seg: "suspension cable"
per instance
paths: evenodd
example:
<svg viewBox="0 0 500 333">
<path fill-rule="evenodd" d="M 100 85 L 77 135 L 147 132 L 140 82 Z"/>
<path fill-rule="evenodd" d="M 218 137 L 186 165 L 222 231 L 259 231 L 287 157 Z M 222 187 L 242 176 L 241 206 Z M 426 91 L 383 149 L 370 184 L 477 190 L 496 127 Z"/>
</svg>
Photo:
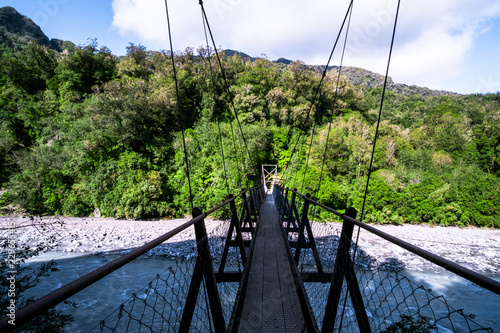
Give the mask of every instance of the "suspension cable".
<svg viewBox="0 0 500 333">
<path fill-rule="evenodd" d="M 167 19 L 168 32 L 172 62 L 176 93 L 177 101 L 179 117 L 181 128 L 182 137 L 184 153 L 184 158 L 186 166 L 187 177 L 188 181 L 191 209 L 194 209 L 192 190 L 190 176 L 190 172 L 187 152 L 185 139 L 183 119 L 182 112 L 181 101 L 179 91 L 178 81 L 176 71 L 173 47 L 171 34 L 170 21 L 167 0 L 165 0 L 165 7 Z"/>
<path fill-rule="evenodd" d="M 346 32 L 340 63 L 339 70 L 336 82 L 336 87 L 333 102 L 332 109 L 332 113 L 330 117 L 330 121 L 328 127 L 327 135 L 323 157 L 323 158 L 318 186 L 316 192 L 318 196 L 319 194 L 323 177 L 324 165 L 325 165 L 326 155 L 328 148 L 329 135 L 330 135 L 333 118 L 334 111 L 337 100 L 339 88 L 339 83 L 342 70 L 343 66 L 343 62 L 346 48 L 352 13 L 352 6 L 350 11 L 348 23 L 346 28 Z"/>
<path fill-rule="evenodd" d="M 231 132 L 231 136 L 233 144 L 233 148 L 236 160 L 237 167 L 238 183 L 240 190 L 242 190 L 242 183 L 241 179 L 242 179 L 240 172 L 241 172 L 240 168 L 239 151 L 239 149 L 237 149 L 235 137 L 234 133 L 233 122 L 231 121 L 229 121 L 230 128 Z M 244 168 L 242 167 L 241 167 L 242 170 Z"/>
<path fill-rule="evenodd" d="M 340 60 L 339 70 L 336 81 L 335 88 L 334 96 L 332 104 L 332 112 L 330 116 L 330 121 L 328 127 L 328 129 L 322 163 L 321 168 L 320 176 L 316 190 L 312 193 L 314 197 L 316 192 L 316 200 L 320 192 L 321 184 L 322 183 L 324 167 L 326 159 L 326 155 L 328 147 L 329 135 L 330 135 L 333 118 L 333 116 L 338 95 L 340 78 L 343 66 L 343 63 L 348 36 L 351 20 L 352 15 L 352 11 L 353 5 L 350 9 L 348 22 L 347 24 L 345 37 Z M 314 206 L 312 210 L 312 216 L 315 216 L 316 212 L 316 206 Z M 312 142 L 312 137 L 310 145 L 309 150 L 311 150 Z M 307 170 L 307 162 L 306 164 L 306 172 Z M 305 181 L 305 175 L 304 178 Z"/>
<path fill-rule="evenodd" d="M 313 107 L 320 90 L 328 69 L 330 62 L 332 58 L 338 42 L 342 31 L 347 19 L 353 5 L 353 0 L 351 0 L 347 11 L 344 18 L 340 29 L 333 47 L 326 65 L 323 71 L 321 79 L 319 84 L 316 90 L 310 107 L 306 115 L 306 117 L 303 123 L 306 124 L 310 116 Z M 296 141 L 292 150 L 291 156 L 289 161 L 291 160 L 297 148 L 297 146 L 300 140 L 301 133 Z M 287 163 L 285 167 L 289 164 Z"/>
<path fill-rule="evenodd" d="M 228 181 L 228 177 L 226 167 L 223 143 L 220 125 L 220 117 L 221 113 L 218 107 L 218 103 L 216 91 L 216 84 L 213 70 L 211 60 L 211 54 L 208 39 L 205 21 L 203 19 L 203 13 L 202 18 L 205 36 L 206 41 L 207 45 L 208 59 L 212 84 L 212 88 L 214 100 L 214 106 L 216 114 L 218 131 L 220 143 L 222 159 L 223 161 L 223 166 L 225 178 L 225 182 L 227 190 L 228 197 L 230 193 L 230 189 Z M 238 171 L 238 179 L 240 179 L 239 174 L 239 168 Z M 241 187 L 241 184 L 238 185 Z"/>
<path fill-rule="evenodd" d="M 233 111 L 235 115 L 235 118 L 239 127 L 241 137 L 243 140 L 244 144 L 247 154 L 248 158 L 250 158 L 250 154 L 246 140 L 242 130 L 241 124 L 238 117 L 238 113 L 234 105 L 234 99 L 230 90 L 226 75 L 220 58 L 218 54 L 216 44 L 208 20 L 203 4 L 203 0 L 198 0 L 201 7 L 203 17 L 206 23 L 211 39 L 215 52 L 221 71 L 225 87 L 227 91 Z"/>
<path fill-rule="evenodd" d="M 286 175 L 286 171 L 289 170 L 289 173 L 292 175 L 289 177 L 290 179 L 290 186 L 291 188 L 295 188 L 297 173 L 295 172 L 292 173 L 293 168 L 294 170 L 295 165 L 299 164 L 298 158 L 297 156 L 293 156 L 291 155 L 289 160 L 285 166 L 286 168 L 291 160 L 291 165 L 285 172 L 285 177 Z M 301 145 L 302 145 L 306 142 L 307 138 L 304 138 L 304 139 Z M 301 135 L 300 134 L 299 137 L 296 139 L 299 140 L 301 139 Z M 295 157 L 295 160 L 292 160 L 293 157 Z M 287 180 L 289 178 L 284 178 Z"/>
<path fill-rule="evenodd" d="M 317 196 L 319 196 L 323 175 L 324 167 L 326 159 L 326 155 L 328 148 L 328 143 L 332 124 L 333 120 L 333 116 L 338 95 L 340 78 L 343 66 L 343 63 L 348 36 L 351 21 L 352 13 L 352 5 L 349 14 L 349 18 L 348 23 L 346 28 L 346 32 L 341 57 L 336 83 L 334 97 L 332 105 L 332 112 L 330 116 L 330 121 L 328 127 L 327 135 L 325 145 L 325 149 L 323 155 L 323 159 L 321 167 L 320 176 L 318 183 L 318 186 L 316 190 Z M 346 306 L 347 298 L 347 291 L 346 294 L 342 310 L 340 326 L 338 327 L 342 327 L 343 320 Z M 313 213 L 313 217 L 316 213 L 316 206 L 314 206 Z"/>
<path fill-rule="evenodd" d="M 380 105 L 377 122 L 376 128 L 370 161 L 368 172 L 367 180 L 364 194 L 360 220 L 361 222 L 363 219 L 363 217 L 366 200 L 368 189 L 371 173 L 373 162 L 376 145 L 383 106 L 384 98 L 388 80 L 388 76 L 395 36 L 397 23 L 399 12 L 400 4 L 400 0 L 398 2 L 394 24 L 391 42 L 390 48 L 386 70 Z"/>
<path fill-rule="evenodd" d="M 311 152 L 313 141 L 316 124 L 314 121 L 313 126 L 313 127 L 311 131 L 311 138 L 310 142 L 307 156 L 306 161 L 304 173 L 301 188 L 300 193 L 303 193 L 303 190 L 307 173 L 308 166 Z"/>
</svg>

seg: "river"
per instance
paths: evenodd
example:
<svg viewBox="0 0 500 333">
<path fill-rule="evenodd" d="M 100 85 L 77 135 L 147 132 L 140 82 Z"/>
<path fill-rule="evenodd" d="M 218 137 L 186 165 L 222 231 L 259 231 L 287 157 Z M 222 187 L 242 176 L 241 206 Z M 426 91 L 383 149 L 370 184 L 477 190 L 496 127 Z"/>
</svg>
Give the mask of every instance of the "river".
<svg viewBox="0 0 500 333">
<path fill-rule="evenodd" d="M 175 262 L 175 258 L 166 256 L 151 256 L 145 255 L 128 264 L 69 299 L 77 304 L 76 308 L 67 304 L 60 305 L 59 309 L 74 316 L 75 321 L 67 330 L 71 332 L 90 332 L 99 331 L 100 321 L 110 315 L 111 320 L 118 315 L 116 310 L 135 293 L 140 293 L 149 282 L 155 279 L 156 275 L 165 271 Z M 474 321 L 485 327 L 491 327 L 496 331 L 500 331 L 500 297 L 457 276 L 446 272 L 437 273 L 433 272 L 422 272 L 404 271 L 412 285 L 423 285 L 425 289 L 432 289 L 432 295 L 442 295 L 446 300 L 447 304 L 456 309 L 464 309 L 465 313 L 475 315 Z M 31 266 L 52 259 L 56 260 L 60 271 L 52 273 L 50 277 L 45 279 L 29 292 L 29 296 L 40 297 L 72 281 L 117 258 L 120 254 L 106 253 L 95 255 L 79 255 L 68 253 L 53 252 L 55 253 L 45 253 L 25 264 Z M 368 289 L 370 283 L 374 284 L 373 280 L 365 285 Z M 499 281 L 500 276 L 491 276 Z M 412 303 L 406 306 L 413 307 Z"/>
</svg>

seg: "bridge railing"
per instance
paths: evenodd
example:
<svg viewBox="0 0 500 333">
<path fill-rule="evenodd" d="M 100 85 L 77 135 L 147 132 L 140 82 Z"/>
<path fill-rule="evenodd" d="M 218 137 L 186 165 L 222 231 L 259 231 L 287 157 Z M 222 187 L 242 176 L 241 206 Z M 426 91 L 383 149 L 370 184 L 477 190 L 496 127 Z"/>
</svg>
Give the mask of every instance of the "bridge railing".
<svg viewBox="0 0 500 333">
<path fill-rule="evenodd" d="M 183 245 L 184 253 L 177 255 L 168 268 L 147 285 L 143 290 L 139 290 L 94 327 L 86 327 L 92 331 L 113 332 L 161 331 L 173 332 L 207 331 L 225 332 L 229 324 L 246 259 L 249 244 L 256 226 L 261 206 L 265 196 L 263 186 L 258 186 L 229 197 L 226 201 L 205 212 L 198 208 L 194 209 L 192 219 L 159 237 L 24 307 L 16 311 L 16 326 L 9 324 L 9 317 L 0 318 L 0 332 L 9 332 L 20 328 L 26 323 L 71 297 L 137 258 L 162 245 L 162 250 L 167 252 L 176 244 L 163 243 L 193 226 L 196 237 Z M 230 218 L 219 222 L 211 231 L 207 232 L 204 219 L 223 207 L 229 208 Z"/>
<path fill-rule="evenodd" d="M 414 324 L 421 328 L 436 328 L 440 331 L 466 332 L 475 331 L 491 332 L 497 320 L 494 309 L 491 314 L 479 313 L 471 314 L 465 307 L 472 304 L 472 298 L 486 298 L 493 304 L 500 300 L 500 283 L 496 281 L 381 231 L 356 219 L 356 211 L 349 207 L 345 213 L 341 213 L 291 189 L 276 184 L 273 195 L 280 214 L 281 223 L 287 236 L 318 326 L 322 332 L 330 332 L 334 330 L 370 332 L 407 327 Z M 438 280 L 444 271 L 458 275 L 445 281 L 435 281 L 441 286 L 438 294 L 429 288 L 427 279 L 405 267 L 413 268 L 415 260 L 419 261 L 418 265 L 439 273 L 433 277 Z M 312 222 L 317 209 L 324 210 L 339 218 L 342 223 Z M 477 285 L 468 300 L 464 297 L 464 288 L 471 288 L 471 283 Z M 382 249 L 394 254 L 384 258 L 377 253 Z M 353 239 L 354 225 L 364 230 Z M 378 249 L 371 246 L 375 238 L 380 245 Z M 453 302 L 458 293 L 460 300 Z"/>
</svg>

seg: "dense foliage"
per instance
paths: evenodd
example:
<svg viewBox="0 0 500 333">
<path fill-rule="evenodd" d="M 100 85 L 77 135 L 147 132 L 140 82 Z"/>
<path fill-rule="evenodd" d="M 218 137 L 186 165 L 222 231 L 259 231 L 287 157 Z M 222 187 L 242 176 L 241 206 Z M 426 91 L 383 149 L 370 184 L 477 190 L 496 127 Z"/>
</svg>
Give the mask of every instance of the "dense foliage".
<svg viewBox="0 0 500 333">
<path fill-rule="evenodd" d="M 177 99 L 171 56 L 168 52 L 146 52 L 145 47 L 129 44 L 127 55 L 119 59 L 93 41 L 86 45 L 60 53 L 34 43 L 13 49 L 4 44 L 0 58 L 0 189 L 0 207 L 8 205 L 36 213 L 86 216 L 98 208 L 103 215 L 127 218 L 144 218 L 181 215 L 189 212 L 189 192 L 185 166 L 179 112 L 181 108 L 195 204 L 208 208 L 223 200 L 229 192 L 236 193 L 259 179 L 261 164 L 279 164 L 287 185 L 312 194 L 322 202 L 339 210 L 351 205 L 361 209 L 382 89 L 353 84 L 344 75 L 336 88 L 337 71 L 328 71 L 321 92 L 314 98 L 322 73 L 297 61 L 287 65 L 264 60 L 246 61 L 237 55 L 221 58 L 227 81 L 227 88 L 215 56 L 203 48 L 175 54 L 180 104 Z M 365 212 L 365 221 L 383 223 L 430 223 L 444 225 L 499 227 L 500 187 L 500 95 L 420 95 L 391 90 L 386 94 Z M 318 187 L 323 158 L 325 162 L 320 191 Z M 230 189 L 226 189 L 225 170 L 228 176 Z"/>
</svg>

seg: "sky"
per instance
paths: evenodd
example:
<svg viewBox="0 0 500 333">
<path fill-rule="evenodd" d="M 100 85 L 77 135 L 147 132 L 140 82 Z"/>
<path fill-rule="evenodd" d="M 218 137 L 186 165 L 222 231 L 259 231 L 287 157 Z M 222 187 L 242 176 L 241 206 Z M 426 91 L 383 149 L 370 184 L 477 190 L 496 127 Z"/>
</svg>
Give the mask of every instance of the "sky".
<svg viewBox="0 0 500 333">
<path fill-rule="evenodd" d="M 500 91 L 500 2 L 496 0 L 402 0 L 400 8 L 389 75 L 395 82 L 467 94 Z M 351 0 L 251 0 L 204 0 L 204 6 L 217 48 L 238 50 L 253 56 L 264 56 L 273 61 L 281 57 L 293 60 L 300 60 L 311 65 L 326 65 Z M 39 25 L 48 37 L 69 40 L 78 45 L 84 45 L 89 38 L 96 38 L 100 46 L 107 46 L 115 55 L 124 55 L 129 43 L 140 44 L 151 50 L 169 49 L 165 0 L 0 0 L 0 6 L 12 6 Z M 343 65 L 354 66 L 385 74 L 397 4 L 397 0 L 354 0 Z M 206 44 L 199 0 L 167 0 L 174 51 L 183 51 L 187 47 L 197 48 Z M 330 65 L 339 65 L 345 35 L 341 35 Z"/>
</svg>

